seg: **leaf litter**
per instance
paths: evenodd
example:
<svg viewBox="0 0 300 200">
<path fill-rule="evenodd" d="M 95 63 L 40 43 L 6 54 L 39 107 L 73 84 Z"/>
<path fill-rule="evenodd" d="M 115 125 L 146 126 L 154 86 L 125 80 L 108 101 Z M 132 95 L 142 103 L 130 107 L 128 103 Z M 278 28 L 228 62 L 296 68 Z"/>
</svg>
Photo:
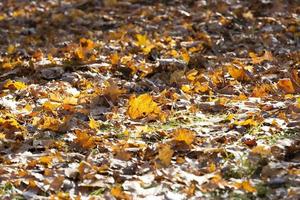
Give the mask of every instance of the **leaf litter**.
<svg viewBox="0 0 300 200">
<path fill-rule="evenodd" d="M 149 1 L 137 0 L 127 1 L 119 0 L 109 1 L 83 0 L 19 1 L 0 1 L 0 196 L 4 199 L 212 199 L 299 199 L 300 156 L 300 98 L 299 7 L 296 1 L 266 1 L 258 0 L 254 2 L 226 1 Z"/>
</svg>

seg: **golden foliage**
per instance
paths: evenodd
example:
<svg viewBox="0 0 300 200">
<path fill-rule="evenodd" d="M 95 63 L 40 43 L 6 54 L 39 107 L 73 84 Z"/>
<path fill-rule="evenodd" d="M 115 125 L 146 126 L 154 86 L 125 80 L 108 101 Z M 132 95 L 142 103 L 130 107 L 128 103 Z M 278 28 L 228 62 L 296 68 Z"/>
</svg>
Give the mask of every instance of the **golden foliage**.
<svg viewBox="0 0 300 200">
<path fill-rule="evenodd" d="M 161 112 L 160 108 L 153 100 L 152 96 L 148 94 L 143 94 L 137 97 L 133 96 L 129 100 L 127 113 L 131 119 L 138 119 L 152 115 L 158 116 Z"/>
<path fill-rule="evenodd" d="M 173 140 L 179 142 L 183 142 L 187 144 L 187 145 L 191 145 L 194 141 L 196 136 L 195 135 L 194 131 L 192 131 L 188 129 L 179 128 L 181 129 L 176 129 L 173 133 Z"/>
</svg>

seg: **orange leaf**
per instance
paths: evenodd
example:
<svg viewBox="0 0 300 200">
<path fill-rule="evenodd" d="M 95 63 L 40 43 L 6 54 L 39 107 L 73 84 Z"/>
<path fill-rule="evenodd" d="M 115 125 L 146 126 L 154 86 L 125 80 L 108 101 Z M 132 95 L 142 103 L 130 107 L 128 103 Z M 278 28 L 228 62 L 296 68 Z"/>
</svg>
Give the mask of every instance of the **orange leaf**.
<svg viewBox="0 0 300 200">
<path fill-rule="evenodd" d="M 228 66 L 227 67 L 228 73 L 235 79 L 239 81 L 246 81 L 250 80 L 250 79 L 246 72 L 244 68 L 240 67 L 237 67 L 230 65 Z"/>
<path fill-rule="evenodd" d="M 53 158 L 53 156 L 43 156 L 39 158 L 39 162 L 40 164 L 47 165 L 47 166 L 51 165 Z"/>
<path fill-rule="evenodd" d="M 259 64 L 264 61 L 272 61 L 273 59 L 272 53 L 268 51 L 265 51 L 263 56 L 260 57 L 255 54 L 256 53 L 250 52 L 249 55 L 252 59 L 252 63 L 255 64 Z"/>
<path fill-rule="evenodd" d="M 171 147 L 170 145 L 166 144 L 162 145 L 162 146 L 159 151 L 158 157 L 161 162 L 163 166 L 169 166 L 171 162 L 172 157 L 174 152 Z"/>
<path fill-rule="evenodd" d="M 179 128 L 181 129 L 177 129 L 173 132 L 174 136 L 173 139 L 174 141 L 178 141 L 181 142 L 181 141 L 187 144 L 187 145 L 191 145 L 193 142 L 195 138 L 195 133 L 192 131 L 188 129 L 187 129 Z"/>
<path fill-rule="evenodd" d="M 245 191 L 253 193 L 254 192 L 256 192 L 256 188 L 252 186 L 250 182 L 248 181 L 243 181 L 242 183 L 242 187 Z"/>
<path fill-rule="evenodd" d="M 84 148 L 93 148 L 95 145 L 95 139 L 94 137 L 89 135 L 86 131 L 76 130 L 75 129 L 75 134 L 77 138 L 76 139 L 75 141 Z"/>
<path fill-rule="evenodd" d="M 128 200 L 132 199 L 128 194 L 124 193 L 124 192 L 120 186 L 114 186 L 115 187 L 112 187 L 111 191 L 112 197 L 113 195 L 116 199 L 123 200 Z"/>
<path fill-rule="evenodd" d="M 292 94 L 295 93 L 295 89 L 292 82 L 289 78 L 284 78 L 286 79 L 280 79 L 277 85 L 278 87 L 288 94 Z"/>
<path fill-rule="evenodd" d="M 131 97 L 129 101 L 129 105 L 128 108 L 127 113 L 131 119 L 137 119 L 141 118 L 146 117 L 151 114 L 158 115 L 161 111 L 158 105 L 153 100 L 151 95 L 147 94 L 143 94 L 137 97 Z"/>
<path fill-rule="evenodd" d="M 118 53 L 115 53 L 111 55 L 110 58 L 111 64 L 114 65 L 118 64 L 120 59 Z"/>
</svg>

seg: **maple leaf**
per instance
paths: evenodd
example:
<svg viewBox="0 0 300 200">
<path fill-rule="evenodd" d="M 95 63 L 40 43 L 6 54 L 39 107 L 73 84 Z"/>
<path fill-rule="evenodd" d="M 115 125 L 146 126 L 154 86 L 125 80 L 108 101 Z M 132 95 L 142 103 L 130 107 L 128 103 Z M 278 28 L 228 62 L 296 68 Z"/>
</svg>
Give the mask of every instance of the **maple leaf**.
<svg viewBox="0 0 300 200">
<path fill-rule="evenodd" d="M 286 79 L 280 79 L 277 84 L 278 87 L 288 94 L 292 94 L 295 93 L 295 89 L 292 82 L 289 78 L 284 78 Z"/>
<path fill-rule="evenodd" d="M 89 148 L 93 148 L 95 145 L 95 139 L 94 137 L 89 135 L 87 132 L 88 131 L 82 130 L 77 130 L 76 128 L 75 133 L 76 137 L 77 137 L 75 141 L 81 146 L 84 148 L 89 149 Z"/>
<path fill-rule="evenodd" d="M 265 54 L 260 57 L 255 54 L 256 53 L 250 52 L 249 55 L 252 59 L 252 63 L 255 64 L 259 64 L 263 62 L 264 61 L 272 61 L 273 59 L 272 53 L 270 51 L 266 51 L 263 53 Z"/>
<path fill-rule="evenodd" d="M 181 129 L 176 129 L 173 133 L 174 137 L 173 135 L 173 140 L 178 142 L 182 142 L 181 141 L 187 144 L 187 145 L 191 145 L 194 141 L 196 136 L 195 135 L 194 131 L 192 131 L 188 129 L 179 128 Z"/>
<path fill-rule="evenodd" d="M 110 55 L 110 60 L 112 65 L 115 65 L 119 63 L 120 59 L 119 55 L 117 54 L 119 53 L 112 53 L 114 54 Z"/>
<path fill-rule="evenodd" d="M 255 154 L 259 154 L 262 155 L 267 156 L 271 155 L 271 148 L 269 146 L 263 145 L 259 145 L 255 146 L 254 148 L 252 148 L 251 152 Z"/>
<path fill-rule="evenodd" d="M 91 50 L 95 47 L 95 45 L 93 41 L 89 39 L 83 38 L 81 38 L 80 41 L 80 46 L 86 50 L 90 51 Z"/>
<path fill-rule="evenodd" d="M 13 81 L 9 79 L 4 85 L 4 88 L 19 90 L 26 88 L 27 86 L 26 84 L 20 81 Z"/>
<path fill-rule="evenodd" d="M 89 120 L 90 120 L 89 123 L 90 128 L 95 129 L 97 130 L 97 128 L 98 130 L 101 124 L 94 119 L 95 118 L 90 117 Z"/>
<path fill-rule="evenodd" d="M 117 199 L 122 200 L 120 199 L 125 200 L 130 200 L 132 199 L 130 195 L 126 194 L 122 189 L 121 186 L 117 185 L 113 187 L 112 186 L 110 193 L 111 191 L 112 196 L 113 196 Z"/>
<path fill-rule="evenodd" d="M 154 46 L 149 40 L 147 36 L 148 35 L 136 34 L 137 41 L 136 44 L 142 49 L 145 54 L 148 54 Z"/>
<path fill-rule="evenodd" d="M 158 105 L 153 100 L 152 96 L 148 94 L 143 94 L 137 97 L 134 96 L 129 99 L 129 104 L 127 112 L 128 116 L 132 119 L 137 119 L 149 116 L 151 114 L 158 115 L 161 111 Z"/>
<path fill-rule="evenodd" d="M 163 144 L 159 150 L 158 159 L 159 159 L 161 164 L 163 165 L 161 166 L 169 166 L 171 164 L 171 160 L 174 153 L 174 152 L 171 147 L 170 145 L 166 144 L 164 144 L 164 146 Z"/>
<path fill-rule="evenodd" d="M 43 156 L 39 158 L 38 161 L 39 163 L 44 165 L 49 166 L 52 164 L 52 161 L 54 157 L 52 156 Z"/>
<path fill-rule="evenodd" d="M 235 79 L 239 81 L 249 81 L 250 79 L 245 70 L 243 67 L 236 67 L 232 65 L 228 65 L 230 66 L 227 66 L 228 73 Z"/>
<path fill-rule="evenodd" d="M 256 188 L 252 186 L 250 182 L 247 180 L 245 180 L 241 182 L 237 182 L 233 185 L 236 187 L 240 189 L 242 189 L 248 192 L 252 193 L 256 192 Z"/>
<path fill-rule="evenodd" d="M 37 119 L 35 120 L 37 121 L 32 124 L 35 125 L 35 123 L 38 123 L 38 127 L 42 129 L 56 131 L 58 131 L 59 127 L 61 123 L 61 121 L 57 119 L 52 117 L 47 116 L 42 119 Z"/>
</svg>

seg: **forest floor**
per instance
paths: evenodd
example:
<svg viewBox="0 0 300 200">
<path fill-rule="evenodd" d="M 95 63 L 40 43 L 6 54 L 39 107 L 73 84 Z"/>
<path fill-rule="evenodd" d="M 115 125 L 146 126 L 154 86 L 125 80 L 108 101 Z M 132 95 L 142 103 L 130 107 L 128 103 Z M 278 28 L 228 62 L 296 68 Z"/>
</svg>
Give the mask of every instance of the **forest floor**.
<svg viewBox="0 0 300 200">
<path fill-rule="evenodd" d="M 232 1 L 175 0 L 171 1 L 131 0 L 46 0 L 2 0 L 0 6 L 0 199 L 173 199 L 300 199 L 300 7 L 297 1 L 274 0 Z"/>
</svg>

